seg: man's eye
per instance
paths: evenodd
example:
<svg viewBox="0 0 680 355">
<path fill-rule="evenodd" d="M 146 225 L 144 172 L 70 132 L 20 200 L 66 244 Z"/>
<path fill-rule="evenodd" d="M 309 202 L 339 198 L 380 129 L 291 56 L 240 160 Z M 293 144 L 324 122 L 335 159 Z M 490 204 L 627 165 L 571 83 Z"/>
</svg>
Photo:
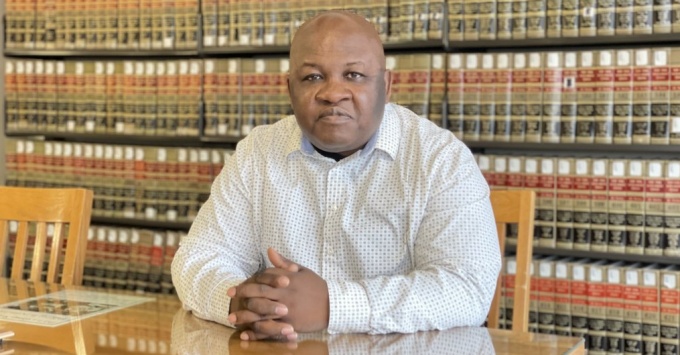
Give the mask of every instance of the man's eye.
<svg viewBox="0 0 680 355">
<path fill-rule="evenodd" d="M 305 81 L 314 81 L 319 80 L 321 79 L 321 75 L 317 74 L 311 74 L 306 76 L 302 79 Z"/>
<path fill-rule="evenodd" d="M 356 72 L 350 72 L 346 74 L 347 77 L 351 79 L 359 79 L 364 77 L 364 75 L 360 73 Z"/>
</svg>

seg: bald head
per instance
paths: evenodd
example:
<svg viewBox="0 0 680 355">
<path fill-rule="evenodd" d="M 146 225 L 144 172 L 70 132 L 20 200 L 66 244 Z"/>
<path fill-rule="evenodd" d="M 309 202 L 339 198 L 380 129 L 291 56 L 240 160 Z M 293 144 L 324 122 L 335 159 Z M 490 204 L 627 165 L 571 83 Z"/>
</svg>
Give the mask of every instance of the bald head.
<svg viewBox="0 0 680 355">
<path fill-rule="evenodd" d="M 385 57 L 382 42 L 373 24 L 357 14 L 341 10 L 333 10 L 322 13 L 303 23 L 296 32 L 290 47 L 290 57 L 291 61 L 299 60 L 299 57 L 317 49 L 339 47 L 350 45 L 361 45 L 378 63 L 381 69 L 385 70 Z"/>
</svg>

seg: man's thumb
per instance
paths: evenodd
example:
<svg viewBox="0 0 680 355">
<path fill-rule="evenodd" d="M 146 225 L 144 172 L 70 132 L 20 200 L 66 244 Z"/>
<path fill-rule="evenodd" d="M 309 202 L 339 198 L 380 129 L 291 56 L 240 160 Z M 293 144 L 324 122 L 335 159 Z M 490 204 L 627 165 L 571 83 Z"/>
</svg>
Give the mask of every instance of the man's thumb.
<svg viewBox="0 0 680 355">
<path fill-rule="evenodd" d="M 268 257 L 270 261 L 275 267 L 285 269 L 291 272 L 299 272 L 299 267 L 296 263 L 292 262 L 279 254 L 275 249 L 270 247 L 268 250 Z"/>
</svg>

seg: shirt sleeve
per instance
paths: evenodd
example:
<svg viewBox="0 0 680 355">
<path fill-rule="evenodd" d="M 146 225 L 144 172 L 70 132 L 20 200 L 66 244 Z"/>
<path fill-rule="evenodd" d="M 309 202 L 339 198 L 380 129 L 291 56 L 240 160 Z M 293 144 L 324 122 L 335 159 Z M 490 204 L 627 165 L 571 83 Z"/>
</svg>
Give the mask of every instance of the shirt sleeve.
<svg viewBox="0 0 680 355">
<path fill-rule="evenodd" d="M 252 210 L 248 195 L 248 187 L 244 182 L 249 170 L 247 155 L 252 146 L 251 140 L 246 139 L 231 157 L 226 160 L 224 168 L 213 183 L 209 199 L 201 208 L 187 235 L 181 242 L 172 264 L 172 278 L 179 297 L 186 309 L 191 311 L 201 318 L 230 325 L 227 319 L 231 300 L 226 293 L 227 289 L 241 283 L 251 275 L 257 272 L 263 263 L 258 248 L 256 226 L 252 221 Z"/>
<path fill-rule="evenodd" d="M 462 326 L 480 326 L 486 318 L 494 292 L 501 265 L 501 259 L 495 223 L 489 199 L 489 189 L 468 148 L 457 149 L 448 147 L 448 154 L 441 154 L 431 166 L 428 179 L 430 192 L 424 217 L 418 229 L 413 249 L 414 263 L 413 271 L 404 275 L 384 276 L 356 281 L 329 280 L 330 314 L 329 333 L 352 332 L 382 333 L 399 332 L 405 333 L 441 329 Z"/>
</svg>

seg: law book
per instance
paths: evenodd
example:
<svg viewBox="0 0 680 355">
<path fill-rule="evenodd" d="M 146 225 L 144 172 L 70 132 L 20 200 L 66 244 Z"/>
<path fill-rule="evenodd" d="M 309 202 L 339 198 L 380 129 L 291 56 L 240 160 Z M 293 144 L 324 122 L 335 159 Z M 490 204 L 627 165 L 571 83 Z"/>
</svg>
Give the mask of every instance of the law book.
<svg viewBox="0 0 680 355">
<path fill-rule="evenodd" d="M 665 242 L 664 225 L 664 203 L 666 187 L 666 181 L 664 177 L 665 163 L 663 160 L 651 160 L 647 162 L 647 168 L 644 183 L 645 196 L 644 197 L 644 215 L 645 219 L 644 230 L 644 246 L 645 244 L 644 254 L 649 255 L 663 255 L 663 246 Z"/>
<path fill-rule="evenodd" d="M 574 237 L 574 219 L 575 167 L 573 158 L 557 158 L 556 186 L 556 247 L 562 249 L 573 249 L 575 244 Z"/>
<path fill-rule="evenodd" d="M 624 354 L 636 354 L 641 353 L 642 347 L 642 306 L 641 293 L 643 284 L 643 280 L 641 270 L 641 264 L 635 264 L 629 265 L 624 268 L 624 287 L 623 291 L 624 301 Z"/>
<path fill-rule="evenodd" d="M 448 40 L 452 42 L 461 41 L 464 39 L 464 26 L 465 22 L 464 11 L 464 0 L 448 0 L 447 3 L 448 17 L 447 15 L 448 25 Z M 391 23 L 393 14 L 392 7 L 390 6 L 389 16 Z M 390 32 L 390 38 L 392 35 L 390 30 Z"/>
<path fill-rule="evenodd" d="M 537 276 L 538 289 L 537 320 L 539 333 L 550 334 L 554 334 L 556 326 L 555 321 L 556 295 L 556 275 L 555 277 L 556 256 L 552 256 L 538 261 Z"/>
<path fill-rule="evenodd" d="M 628 168 L 625 189 L 627 193 L 626 198 L 626 239 L 625 254 L 635 254 L 639 255 L 644 253 L 644 230 L 645 208 L 644 204 L 645 196 L 645 182 L 644 173 L 647 169 L 645 160 L 628 160 Z"/>
<path fill-rule="evenodd" d="M 670 68 L 668 60 L 671 52 L 671 48 L 655 48 L 651 50 L 651 73 L 650 96 L 651 106 L 650 129 L 651 133 L 650 144 L 668 144 L 670 131 Z"/>
<path fill-rule="evenodd" d="M 512 320 L 514 309 L 515 284 L 516 278 L 516 271 L 517 265 L 515 256 L 509 256 L 504 258 L 505 266 L 505 272 L 502 277 L 505 293 L 504 301 L 505 329 L 512 329 L 513 324 Z"/>
<path fill-rule="evenodd" d="M 429 6 L 430 4 L 428 0 L 413 0 L 413 8 L 414 16 L 413 21 L 412 36 L 412 40 L 426 40 L 428 36 L 429 18 Z M 362 9 L 368 9 L 365 5 L 359 8 Z"/>
<path fill-rule="evenodd" d="M 614 65 L 613 59 L 614 52 L 611 50 L 601 50 L 596 53 L 595 60 L 595 77 L 594 81 L 595 85 L 595 111 L 594 142 L 600 144 L 611 144 L 613 141 L 613 119 L 614 97 Z"/>
<path fill-rule="evenodd" d="M 546 38 L 546 2 L 541 0 L 528 0 L 527 3 L 526 24 L 527 26 L 527 38 Z"/>
<path fill-rule="evenodd" d="M 400 28 L 399 37 L 399 41 L 410 41 L 414 39 L 415 27 L 415 21 L 416 17 L 415 6 L 414 0 L 403 0 L 399 2 L 399 22 Z M 471 1 L 466 1 L 465 3 L 466 5 Z M 466 16 L 467 16 L 468 11 L 466 7 Z"/>
<path fill-rule="evenodd" d="M 616 24 L 616 0 L 597 0 L 597 11 L 596 15 L 597 25 L 597 29 L 596 31 L 598 36 L 612 36 L 615 34 Z"/>
<path fill-rule="evenodd" d="M 140 39 L 139 48 L 142 49 L 148 50 L 152 48 L 153 30 L 153 15 L 152 0 L 139 0 L 140 6 L 139 14 L 140 18 Z"/>
<path fill-rule="evenodd" d="M 634 0 L 616 0 L 616 18 L 615 35 L 629 35 L 633 33 L 633 18 Z"/>
<path fill-rule="evenodd" d="M 218 21 L 219 11 L 219 0 L 203 0 L 202 3 L 203 26 L 202 30 L 203 42 L 203 47 L 213 47 L 218 45 L 219 19 Z"/>
<path fill-rule="evenodd" d="M 431 69 L 432 61 L 432 54 L 413 54 L 409 56 L 409 86 L 408 107 L 419 116 L 427 118 L 429 110 L 430 90 Z M 273 69 L 278 78 L 279 66 L 278 61 L 275 61 Z"/>
<path fill-rule="evenodd" d="M 605 293 L 606 295 L 606 322 L 607 354 L 622 354 L 624 346 L 624 311 L 625 307 L 624 303 L 625 265 L 622 261 L 607 266 Z"/>
<path fill-rule="evenodd" d="M 651 139 L 650 135 L 651 107 L 651 61 L 649 49 L 639 49 L 635 51 L 635 65 L 633 68 L 633 96 L 632 107 L 633 113 L 632 142 L 635 144 L 649 144 Z"/>
<path fill-rule="evenodd" d="M 626 176 L 628 169 L 628 160 L 616 159 L 609 162 L 608 179 L 608 216 L 609 220 L 608 229 L 608 252 L 619 253 L 623 253 L 625 249 L 626 232 L 625 228 L 626 220 L 626 198 L 627 194 L 626 187 Z"/>
<path fill-rule="evenodd" d="M 633 3 L 633 34 L 651 34 L 653 31 L 654 10 L 653 4 L 653 0 L 635 0 Z"/>
<path fill-rule="evenodd" d="M 659 291 L 660 300 L 659 304 L 660 310 L 660 345 L 661 353 L 665 353 L 676 354 L 680 348 L 680 341 L 678 335 L 680 323 L 680 271 L 677 266 L 672 265 L 660 270 L 660 278 Z"/>
<path fill-rule="evenodd" d="M 592 262 L 588 264 L 587 279 L 587 299 L 588 321 L 588 329 L 587 342 L 589 345 L 589 354 L 598 354 L 602 355 L 606 354 L 606 314 L 607 308 L 606 279 L 607 265 L 605 261 Z"/>
<path fill-rule="evenodd" d="M 513 77 L 512 88 L 511 137 L 511 142 L 524 142 L 526 133 L 526 114 L 527 106 L 526 102 L 527 98 L 527 78 L 528 74 L 527 63 L 527 55 L 524 53 L 515 53 L 513 56 Z"/>
<path fill-rule="evenodd" d="M 578 102 L 577 111 L 576 134 L 576 143 L 594 143 L 595 100 L 595 92 L 597 85 L 595 82 L 594 51 L 583 51 L 579 53 L 579 65 L 577 81 L 577 96 Z"/>
<path fill-rule="evenodd" d="M 467 41 L 472 40 L 478 40 L 480 33 L 479 24 L 480 16 L 479 11 L 480 5 L 480 1 L 468 1 L 463 1 L 463 15 L 464 25 L 463 40 Z"/>
<path fill-rule="evenodd" d="M 497 16 L 496 1 L 482 1 L 479 5 L 479 39 L 486 40 L 491 40 L 496 39 L 497 35 Z"/>
<path fill-rule="evenodd" d="M 493 156 L 488 154 L 482 155 L 476 155 L 476 161 L 478 166 L 482 174 L 490 189 L 494 189 L 495 188 L 493 184 L 494 181 L 493 176 L 492 166 Z"/>
<path fill-rule="evenodd" d="M 463 74 L 463 139 L 466 141 L 475 141 L 479 140 L 480 87 L 481 76 L 482 72 L 481 67 L 481 55 L 477 54 L 465 54 L 465 68 Z"/>
<path fill-rule="evenodd" d="M 565 52 L 563 55 L 564 68 L 563 66 L 563 82 L 560 103 L 560 143 L 573 143 L 576 139 L 577 101 L 578 97 L 577 87 L 578 69 L 578 59 L 577 52 Z"/>
<path fill-rule="evenodd" d="M 534 333 L 538 333 L 538 315 L 539 293 L 539 263 L 543 256 L 535 256 L 530 265 L 530 274 L 531 280 L 530 291 L 529 314 L 528 331 Z"/>
<path fill-rule="evenodd" d="M 546 4 L 546 14 L 545 23 L 546 33 L 546 37 L 551 38 L 557 38 L 562 37 L 562 0 L 556 0 L 554 1 L 548 1 Z"/>
<path fill-rule="evenodd" d="M 230 41 L 233 36 L 232 32 L 233 30 L 231 26 L 231 0 L 217 0 L 214 11 L 216 12 L 217 29 L 216 40 L 216 46 L 221 47 L 225 47 L 229 45 Z"/>
<path fill-rule="evenodd" d="M 497 155 L 493 157 L 491 168 L 491 178 L 492 184 L 495 189 L 506 190 L 507 188 L 509 171 L 508 173 L 508 157 L 501 155 Z"/>
<path fill-rule="evenodd" d="M 664 229 L 667 239 L 664 251 L 664 255 L 669 256 L 676 256 L 680 255 L 680 161 L 674 160 L 669 160 L 666 164 L 665 177 L 666 183 L 666 187 L 664 212 L 665 216 L 664 220 L 665 224 Z"/>
<path fill-rule="evenodd" d="M 432 40 L 438 40 L 444 38 L 446 26 L 445 27 L 447 1 L 437 0 L 439 1 L 429 1 L 428 27 L 427 30 L 427 39 Z M 387 1 L 382 1 L 371 7 L 373 14 L 373 22 L 381 39 L 383 40 L 387 38 L 387 14 L 389 10 L 387 5 Z M 487 2 L 487 5 L 493 6 L 494 10 L 493 18 L 495 21 L 495 3 Z M 495 23 L 494 25 L 494 35 L 495 33 Z"/>
<path fill-rule="evenodd" d="M 592 160 L 588 158 L 574 158 L 574 167 L 575 173 L 573 179 L 573 224 L 574 242 L 573 249 L 580 250 L 590 250 L 592 241 L 591 225 L 592 203 L 593 176 L 592 171 Z"/>
<path fill-rule="evenodd" d="M 541 140 L 542 142 L 559 143 L 560 139 L 561 99 L 562 99 L 563 75 L 564 71 L 563 64 L 563 56 L 561 52 L 549 52 L 545 54 L 545 64 L 543 86 L 542 94 L 543 98 L 543 109 Z"/>
<path fill-rule="evenodd" d="M 157 135 L 167 135 L 168 133 L 167 127 L 168 123 L 169 107 L 168 97 L 171 90 L 168 86 L 168 79 L 166 61 L 159 61 L 155 63 L 156 99 L 156 118 L 155 129 Z"/>
<path fill-rule="evenodd" d="M 204 135 L 215 136 L 217 135 L 217 128 L 219 124 L 219 108 L 218 110 L 219 101 L 217 96 L 218 86 L 217 60 L 205 59 L 204 63 L 203 90 L 204 112 L 204 122 L 203 133 Z"/>
<path fill-rule="evenodd" d="M 562 0 L 561 23 L 561 37 L 578 37 L 579 33 L 580 14 L 579 10 L 579 0 Z"/>
<path fill-rule="evenodd" d="M 579 37 L 592 37 L 597 35 L 597 12 L 598 0 L 581 0 L 579 5 L 580 9 L 579 24 Z"/>
<path fill-rule="evenodd" d="M 497 39 L 512 39 L 513 23 L 513 1 L 505 0 L 497 0 L 496 4 L 497 34 Z"/>
<path fill-rule="evenodd" d="M 554 248 L 556 245 L 555 224 L 556 220 L 556 189 L 557 185 L 556 176 L 557 170 L 556 163 L 556 159 L 551 157 L 540 157 L 540 172 L 538 186 L 538 190 L 536 190 L 536 213 L 535 232 L 538 236 L 538 245 L 542 247 L 550 247 Z"/>
<path fill-rule="evenodd" d="M 512 53 L 500 53 L 496 55 L 495 61 L 496 65 L 495 70 L 495 85 L 494 98 L 495 102 L 494 106 L 495 110 L 494 117 L 494 141 L 510 141 L 511 116 L 512 102 Z"/>
<path fill-rule="evenodd" d="M 571 284 L 571 313 L 572 317 L 571 324 L 571 336 L 581 338 L 585 338 L 588 332 L 588 303 L 587 294 L 588 290 L 587 277 L 589 259 L 582 259 L 570 263 L 571 275 L 572 279 Z"/>
<path fill-rule="evenodd" d="M 106 265 L 107 241 L 106 239 L 107 235 L 105 227 L 98 227 L 96 230 L 96 243 L 94 249 L 94 254 L 95 256 L 92 264 L 93 272 L 92 282 L 94 287 L 103 287 L 105 281 Z"/>
<path fill-rule="evenodd" d="M 672 32 L 672 25 L 671 21 L 672 17 L 672 7 L 671 0 L 653 0 L 653 17 L 652 21 L 653 33 L 668 33 Z"/>
<path fill-rule="evenodd" d="M 641 273 L 641 292 L 642 322 L 642 347 L 646 353 L 660 352 L 660 320 L 661 316 L 660 311 L 660 266 L 653 264 L 642 268 Z"/>
<path fill-rule="evenodd" d="M 617 50 L 616 55 L 616 65 L 614 73 L 614 119 L 613 140 L 614 144 L 632 144 L 633 106 L 633 54 L 631 50 Z"/>
<path fill-rule="evenodd" d="M 183 232 L 171 231 L 167 231 L 165 237 L 165 244 L 163 260 L 162 272 L 160 285 L 161 287 L 161 293 L 166 294 L 174 294 L 174 286 L 172 282 L 171 267 L 172 261 L 177 250 L 180 241 L 185 233 Z"/>
<path fill-rule="evenodd" d="M 18 98 L 17 75 L 15 69 L 16 65 L 16 61 L 8 58 L 5 62 L 5 74 L 4 78 L 5 96 L 5 113 L 6 126 L 7 132 L 18 129 Z"/>
<path fill-rule="evenodd" d="M 541 176 L 539 164 L 540 164 L 540 158 L 533 156 L 524 156 L 524 178 L 523 184 L 526 189 L 530 189 L 536 191 L 539 187 L 539 183 Z M 538 245 L 540 238 L 540 229 L 535 226 L 533 233 L 533 245 Z M 540 217 L 537 213 L 535 216 L 535 221 L 539 220 Z"/>
<path fill-rule="evenodd" d="M 554 266 L 555 282 L 555 298 L 554 302 L 555 334 L 563 336 L 571 336 L 571 279 L 569 263 L 574 260 L 566 258 L 555 260 Z"/>
<path fill-rule="evenodd" d="M 437 53 L 433 53 L 431 56 L 431 62 L 429 95 L 428 96 L 429 100 L 427 116 L 433 123 L 440 127 L 446 127 L 446 122 L 444 121 L 446 89 L 447 76 L 446 75 L 446 59 L 445 54 Z"/>
<path fill-rule="evenodd" d="M 545 60 L 543 53 L 529 53 L 528 60 L 528 68 L 526 78 L 526 125 L 525 142 L 541 142 L 543 107 L 543 91 L 544 73 L 543 69 Z"/>
<path fill-rule="evenodd" d="M 670 81 L 669 90 L 670 94 L 669 98 L 670 102 L 669 144 L 680 144 L 680 49 L 672 47 L 669 59 L 670 71 Z M 680 17 L 680 12 L 678 14 Z"/>
<path fill-rule="evenodd" d="M 107 288 L 114 288 L 114 283 L 116 270 L 115 270 L 117 254 L 117 245 L 118 237 L 116 228 L 108 227 L 103 228 L 105 235 L 106 240 L 104 250 L 104 265 L 103 286 Z"/>
<path fill-rule="evenodd" d="M 525 169 L 524 162 L 525 158 L 521 156 L 510 156 L 507 158 L 508 172 L 506 183 L 507 189 L 510 190 L 523 189 L 525 185 Z M 517 238 L 516 234 L 512 233 L 508 233 L 509 238 Z"/>
<path fill-rule="evenodd" d="M 671 24 L 673 34 L 674 33 L 680 33 L 680 0 L 672 0 Z"/>
<path fill-rule="evenodd" d="M 495 113 L 495 98 L 496 84 L 495 82 L 496 76 L 494 68 L 495 66 L 495 56 L 492 54 L 483 54 L 481 57 L 481 68 L 479 80 L 479 140 L 484 141 L 493 141 L 495 129 L 494 115 Z"/>
<path fill-rule="evenodd" d="M 29 128 L 29 117 L 28 109 L 29 103 L 32 99 L 32 90 L 29 84 L 29 76 L 26 72 L 26 62 L 22 60 L 17 60 L 15 68 L 16 70 L 16 89 L 17 93 L 16 97 L 17 107 L 17 117 L 16 128 L 20 130 Z"/>
<path fill-rule="evenodd" d="M 528 0 L 520 0 L 518 1 L 512 1 L 512 39 L 525 39 L 527 36 L 527 10 Z"/>
<path fill-rule="evenodd" d="M 97 233 L 96 231 L 98 227 L 96 226 L 90 226 L 88 230 L 86 251 L 85 254 L 83 276 L 83 286 L 94 286 L 94 271 L 96 252 L 97 243 L 95 237 Z"/>
<path fill-rule="evenodd" d="M 34 93 L 35 101 L 35 123 L 34 128 L 41 130 L 45 130 L 47 125 L 46 110 L 47 110 L 46 101 L 47 90 L 45 86 L 45 61 L 39 60 L 35 62 L 34 85 L 35 95 Z"/>
</svg>

